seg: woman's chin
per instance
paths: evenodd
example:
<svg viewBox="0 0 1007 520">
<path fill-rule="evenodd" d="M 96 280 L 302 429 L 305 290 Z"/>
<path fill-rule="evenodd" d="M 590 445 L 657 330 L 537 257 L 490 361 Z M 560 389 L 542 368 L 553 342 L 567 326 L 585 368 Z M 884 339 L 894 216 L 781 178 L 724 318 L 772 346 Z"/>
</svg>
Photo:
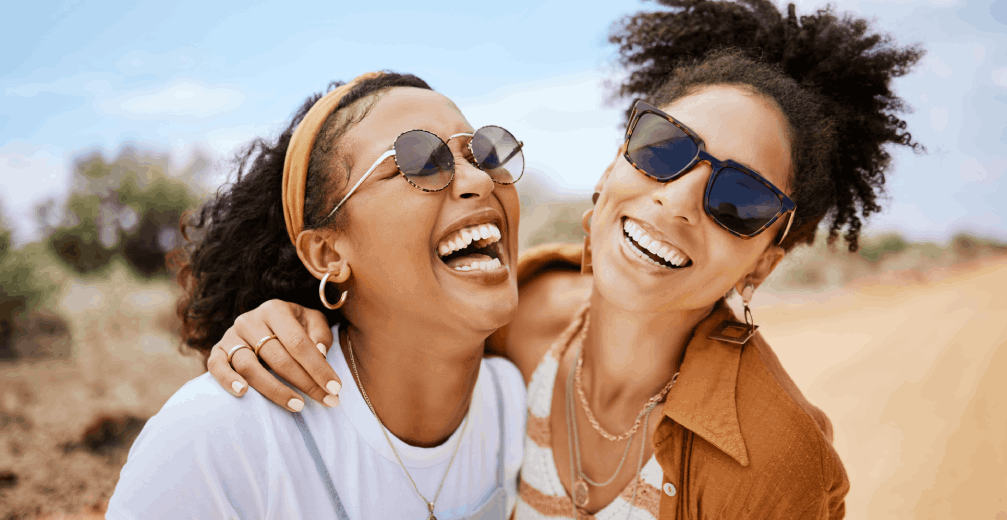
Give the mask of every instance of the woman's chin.
<svg viewBox="0 0 1007 520">
<path fill-rule="evenodd" d="M 513 291 L 499 291 L 498 294 L 486 295 L 482 298 L 466 298 L 459 307 L 458 314 L 463 316 L 468 329 L 487 333 L 491 333 L 511 322 L 516 315 L 518 304 L 517 292 L 515 287 Z"/>
</svg>

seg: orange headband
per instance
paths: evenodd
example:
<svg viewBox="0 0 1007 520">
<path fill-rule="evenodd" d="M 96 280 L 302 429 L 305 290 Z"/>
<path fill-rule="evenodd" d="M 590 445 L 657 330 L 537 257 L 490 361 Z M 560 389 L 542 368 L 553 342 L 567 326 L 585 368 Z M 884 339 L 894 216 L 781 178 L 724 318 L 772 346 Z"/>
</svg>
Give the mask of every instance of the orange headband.
<svg viewBox="0 0 1007 520">
<path fill-rule="evenodd" d="M 327 118 L 338 105 L 341 100 L 350 90 L 361 82 L 381 76 L 381 72 L 370 72 L 359 76 L 326 94 L 313 105 L 294 131 L 286 152 L 282 180 L 282 201 L 286 227 L 291 242 L 296 244 L 296 238 L 304 228 L 304 205 L 306 180 L 311 152 L 319 131 Z"/>
</svg>

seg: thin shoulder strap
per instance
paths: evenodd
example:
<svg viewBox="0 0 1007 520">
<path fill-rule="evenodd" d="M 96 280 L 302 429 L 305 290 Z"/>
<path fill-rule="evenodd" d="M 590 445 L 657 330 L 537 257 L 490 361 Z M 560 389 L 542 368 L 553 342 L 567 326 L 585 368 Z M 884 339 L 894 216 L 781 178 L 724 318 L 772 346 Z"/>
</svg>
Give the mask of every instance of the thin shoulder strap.
<svg viewBox="0 0 1007 520">
<path fill-rule="evenodd" d="M 498 485 L 502 485 L 505 481 L 505 470 L 506 426 L 505 410 L 503 395 L 503 390 L 496 370 L 493 363 L 486 363 L 492 378 L 496 394 L 498 415 L 498 420 L 500 431 L 500 445 L 498 453 L 498 470 L 497 474 L 498 480 Z"/>
<path fill-rule="evenodd" d="M 335 488 L 330 475 L 325 466 L 320 453 L 314 440 L 305 422 L 301 413 L 293 413 L 294 420 L 298 428 L 317 469 L 329 493 L 330 499 L 335 510 L 339 520 L 349 520 L 349 517 L 343 505 Z"/>
</svg>

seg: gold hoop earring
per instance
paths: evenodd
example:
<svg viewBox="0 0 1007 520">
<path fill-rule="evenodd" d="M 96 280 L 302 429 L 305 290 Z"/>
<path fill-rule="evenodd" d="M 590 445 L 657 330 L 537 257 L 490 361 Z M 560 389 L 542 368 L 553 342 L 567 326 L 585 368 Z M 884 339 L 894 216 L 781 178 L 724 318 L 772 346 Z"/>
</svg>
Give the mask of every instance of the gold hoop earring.
<svg viewBox="0 0 1007 520">
<path fill-rule="evenodd" d="M 339 301 L 334 305 L 328 302 L 325 295 L 325 286 L 333 272 L 330 271 L 325 274 L 320 283 L 319 288 L 319 297 L 322 303 L 327 309 L 336 310 L 343 306 L 347 298 L 348 291 L 343 291 Z"/>
<path fill-rule="evenodd" d="M 581 268 L 581 274 L 592 274 L 593 272 L 590 236 L 590 220 L 593 214 L 593 209 L 589 209 L 583 214 L 582 221 L 582 226 L 586 233 L 586 234 L 582 251 Z"/>
<path fill-rule="evenodd" d="M 714 339 L 740 345 L 744 345 L 754 334 L 758 327 L 755 323 L 749 306 L 754 290 L 754 286 L 749 282 L 744 288 L 741 294 L 744 310 L 745 323 L 741 323 L 733 320 L 723 320 L 708 336 L 709 339 Z"/>
</svg>

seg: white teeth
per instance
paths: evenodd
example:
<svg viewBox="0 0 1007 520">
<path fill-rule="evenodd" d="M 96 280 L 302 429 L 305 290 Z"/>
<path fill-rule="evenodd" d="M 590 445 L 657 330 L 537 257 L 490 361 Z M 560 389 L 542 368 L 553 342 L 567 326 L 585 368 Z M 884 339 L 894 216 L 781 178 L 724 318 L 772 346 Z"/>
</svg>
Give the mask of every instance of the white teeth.
<svg viewBox="0 0 1007 520">
<path fill-rule="evenodd" d="M 501 267 L 501 262 L 497 259 L 491 259 L 491 260 L 479 262 L 475 262 L 469 265 L 464 265 L 455 267 L 454 270 L 464 271 L 481 270 L 490 271 Z"/>
<path fill-rule="evenodd" d="M 677 267 L 681 267 L 687 263 L 689 260 L 670 245 L 653 239 L 638 225 L 627 219 L 624 225 L 624 230 L 637 244 L 632 244 L 634 251 L 642 258 L 655 265 L 666 267 L 652 259 L 639 249 L 640 246 L 649 252 L 663 259 L 667 262 Z"/>
<path fill-rule="evenodd" d="M 492 240 L 487 245 L 494 243 L 503 236 L 499 229 L 495 224 L 488 223 L 475 226 L 471 226 L 457 231 L 446 237 L 437 245 L 438 254 L 443 257 L 468 246 L 473 242 L 488 239 Z"/>
</svg>

